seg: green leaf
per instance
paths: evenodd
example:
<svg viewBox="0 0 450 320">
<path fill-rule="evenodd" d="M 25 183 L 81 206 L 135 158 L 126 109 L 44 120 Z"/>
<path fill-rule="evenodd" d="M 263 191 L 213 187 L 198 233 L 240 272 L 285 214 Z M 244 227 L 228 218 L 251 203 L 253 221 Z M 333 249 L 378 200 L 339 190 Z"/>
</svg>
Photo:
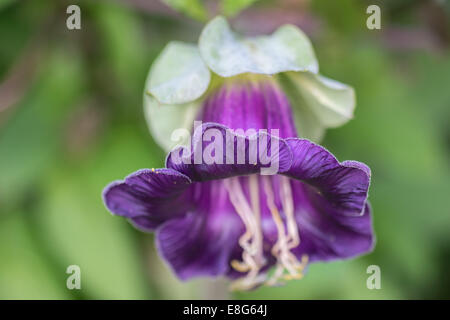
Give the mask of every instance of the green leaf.
<svg viewBox="0 0 450 320">
<path fill-rule="evenodd" d="M 291 72 L 284 75 L 280 75 L 279 77 L 284 88 L 289 97 L 291 102 L 296 123 L 300 136 L 315 141 L 320 141 L 324 134 L 327 128 L 334 128 L 342 125 L 352 119 L 355 106 L 355 95 L 352 87 L 326 77 L 305 72 L 295 73 Z"/>
<path fill-rule="evenodd" d="M 190 132 L 193 126 L 193 122 L 201 104 L 198 100 L 190 103 L 179 105 L 173 105 L 161 104 L 154 98 L 148 95 L 144 95 L 144 111 L 151 135 L 160 146 L 166 151 L 170 151 L 175 145 L 184 144 L 186 141 L 186 136 L 182 139 L 180 141 L 172 140 L 172 133 L 178 129 L 184 129 L 185 132 Z"/>
<path fill-rule="evenodd" d="M 207 18 L 207 12 L 202 2 L 198 0 L 163 0 L 165 3 L 174 9 L 195 19 L 201 21 L 205 21 Z"/>
<path fill-rule="evenodd" d="M 211 70 L 223 77 L 228 77 L 248 72 L 259 74 L 274 74 L 287 71 L 309 71 L 313 73 L 318 73 L 318 64 L 311 43 L 305 34 L 295 26 L 289 25 L 284 25 L 277 30 L 270 36 L 262 36 L 250 38 L 245 38 L 233 32 L 225 18 L 219 16 L 210 21 L 203 30 L 199 40 L 199 47 L 202 58 Z"/>
<path fill-rule="evenodd" d="M 200 97 L 207 89 L 210 82 L 210 73 L 200 56 L 197 48 L 195 45 L 178 42 L 170 42 L 156 60 L 151 68 L 146 85 L 146 92 L 153 95 L 159 102 L 167 104 L 180 104 L 190 102 Z"/>
<path fill-rule="evenodd" d="M 233 16 L 237 14 L 241 11 L 243 10 L 258 0 L 223 0 L 222 3 L 222 7 L 225 15 L 229 16 Z"/>
</svg>

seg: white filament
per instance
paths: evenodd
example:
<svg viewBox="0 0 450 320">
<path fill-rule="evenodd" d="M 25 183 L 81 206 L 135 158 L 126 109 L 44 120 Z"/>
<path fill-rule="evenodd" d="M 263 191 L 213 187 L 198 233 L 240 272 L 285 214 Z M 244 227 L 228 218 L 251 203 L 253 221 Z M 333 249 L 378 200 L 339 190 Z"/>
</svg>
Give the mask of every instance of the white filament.
<svg viewBox="0 0 450 320">
<path fill-rule="evenodd" d="M 271 252 L 277 259 L 276 269 L 268 281 L 265 273 L 260 273 L 261 268 L 265 265 L 263 250 L 263 234 L 261 224 L 261 217 L 258 176 L 253 175 L 248 178 L 249 186 L 250 206 L 244 193 L 240 182 L 238 178 L 232 178 L 224 180 L 224 185 L 228 192 L 230 201 L 243 222 L 246 230 L 239 240 L 239 244 L 243 248 L 242 261 L 233 260 L 231 264 L 234 269 L 240 272 L 248 272 L 245 276 L 233 282 L 231 289 L 248 290 L 264 282 L 268 285 L 278 285 L 280 277 L 286 280 L 303 278 L 302 272 L 307 263 L 307 256 L 303 255 L 301 263 L 290 250 L 298 246 L 300 242 L 297 223 L 295 219 L 291 185 L 288 178 L 280 176 L 280 197 L 287 227 L 275 204 L 275 199 L 270 177 L 261 176 L 266 198 L 266 203 L 276 227 L 278 236 L 276 243 L 272 247 Z"/>
<path fill-rule="evenodd" d="M 246 276 L 235 281 L 232 285 L 232 289 L 241 290 L 251 289 L 265 279 L 259 273 L 260 269 L 263 265 L 262 231 L 260 226 L 259 209 L 257 214 L 254 213 L 259 207 L 259 193 L 256 195 L 258 198 L 255 198 L 254 182 L 250 182 L 249 188 L 251 195 L 253 208 L 250 208 L 238 178 L 231 178 L 224 181 L 225 187 L 228 191 L 230 200 L 236 211 L 241 218 L 246 229 L 245 233 L 239 238 L 239 243 L 243 249 L 242 262 L 234 260 L 231 263 L 232 267 L 238 271 L 243 272 L 248 272 Z M 258 207 L 255 207 L 257 201 Z"/>
</svg>

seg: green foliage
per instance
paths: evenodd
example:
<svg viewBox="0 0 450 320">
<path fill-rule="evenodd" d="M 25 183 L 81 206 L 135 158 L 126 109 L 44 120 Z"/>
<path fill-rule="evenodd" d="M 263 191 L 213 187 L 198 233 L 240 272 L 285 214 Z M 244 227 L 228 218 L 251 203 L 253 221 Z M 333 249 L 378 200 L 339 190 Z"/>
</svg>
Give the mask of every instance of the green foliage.
<svg viewBox="0 0 450 320">
<path fill-rule="evenodd" d="M 208 12 L 205 5 L 207 0 L 161 0 L 165 3 L 171 7 L 175 10 L 192 18 L 199 21 L 204 22 L 208 20 Z M 220 13 L 230 17 L 234 16 L 238 14 L 243 10 L 249 7 L 258 0 L 221 0 L 219 4 L 221 11 Z"/>
<path fill-rule="evenodd" d="M 138 169 L 164 166 L 165 153 L 157 147 L 147 128 L 142 102 L 145 81 L 151 62 L 170 40 L 192 41 L 198 37 L 199 26 L 156 13 L 147 14 L 119 3 L 82 1 L 82 31 L 65 30 L 65 9 L 49 0 L 38 1 L 0 1 L 0 87 L 11 74 L 11 68 L 35 51 L 39 58 L 17 88 L 18 102 L 5 107 L 0 94 L 0 236 L 0 298 L 83 299 L 138 298 L 206 298 L 209 292 L 202 281 L 179 282 L 156 255 L 152 236 L 137 231 L 122 218 L 111 216 L 103 206 L 101 192 L 105 185 Z M 448 298 L 450 285 L 445 282 L 450 248 L 448 196 L 450 192 L 450 90 L 450 55 L 444 42 L 438 51 L 413 49 L 395 51 L 383 42 L 379 31 L 371 32 L 365 28 L 365 12 L 359 1 L 343 1 L 342 6 L 328 1 L 312 1 L 312 15 L 321 22 L 320 32 L 312 38 L 321 73 L 349 84 L 354 88 L 357 100 L 354 119 L 344 126 L 327 131 L 323 144 L 341 160 L 354 159 L 368 163 L 373 173 L 370 198 L 373 209 L 377 244 L 373 253 L 354 260 L 311 265 L 304 279 L 276 288 L 261 287 L 253 292 L 233 293 L 232 298 L 245 299 L 354 299 Z M 380 265 L 382 274 L 382 290 L 366 289 L 366 269 L 371 264 Z M 67 290 L 65 269 L 72 264 L 80 265 L 82 290 Z M 204 3 L 177 1 L 179 7 L 202 19 L 207 16 L 204 9 L 194 8 Z M 225 1 L 223 7 L 230 15 L 242 9 L 251 1 Z M 421 26 L 411 13 L 407 20 L 415 28 Z M 94 116 L 75 117 L 85 110 L 93 110 Z M 265 1 L 266 9 L 282 4 Z M 74 140 L 79 141 L 77 149 L 72 146 Z"/>
<path fill-rule="evenodd" d="M 204 21 L 207 19 L 207 12 L 205 8 L 202 0 L 163 0 L 166 4 L 186 15 L 197 20 Z"/>
<path fill-rule="evenodd" d="M 84 84 L 82 63 L 77 56 L 70 53 L 65 49 L 56 49 L 48 52 L 29 91 L 16 108 L 8 121 L 0 130 L 0 170 L 2 174 L 2 183 L 0 187 L 0 202 L 14 202 L 24 190 L 45 174 L 46 170 L 52 167 L 57 160 L 56 156 L 61 139 L 60 132 L 64 131 L 68 112 L 75 107 L 80 97 Z"/>
<path fill-rule="evenodd" d="M 54 169 L 51 175 L 47 176 L 41 187 L 42 197 L 42 205 L 38 208 L 36 213 L 39 217 L 39 223 L 38 227 L 42 233 L 41 237 L 43 244 L 49 247 L 52 252 L 58 252 L 59 258 L 59 265 L 63 268 L 68 265 L 75 264 L 81 266 L 83 291 L 92 297 L 102 297 L 108 299 L 143 299 L 152 297 L 149 283 L 143 280 L 145 264 L 139 253 L 139 245 L 137 245 L 135 235 L 127 222 L 121 218 L 111 216 L 105 209 L 101 200 L 101 191 L 108 182 L 122 177 L 119 171 L 113 178 L 111 174 L 114 168 L 111 163 L 115 164 L 126 155 L 126 160 L 128 164 L 123 167 L 152 165 L 152 157 L 150 153 L 145 151 L 148 147 L 132 131 L 117 128 L 112 136 L 106 138 L 104 142 L 105 147 L 100 149 L 94 158 L 75 170 L 70 166 L 62 166 Z M 144 158 L 148 158 L 148 162 L 140 161 Z M 105 165 L 111 170 L 103 170 Z"/>
<path fill-rule="evenodd" d="M 6 7 L 15 1 L 16 0 L 0 0 L 0 10 L 4 7 Z"/>
<path fill-rule="evenodd" d="M 241 11 L 245 9 L 250 6 L 258 0 L 222 0 L 222 4 L 223 12 L 226 16 L 232 16 L 236 15 Z"/>
<path fill-rule="evenodd" d="M 13 212 L 9 218 L 2 217 L 0 225 L 0 240 L 2 244 L 0 247 L 0 255 L 2 262 L 0 265 L 0 298 L 5 299 L 67 299 L 72 297 L 69 292 L 65 287 L 65 281 L 63 277 L 58 284 L 58 274 L 52 271 L 48 262 L 40 251 L 39 245 L 34 241 L 30 231 L 31 226 L 27 224 L 26 220 L 20 212 Z M 57 272 L 64 274 L 64 268 Z"/>
</svg>

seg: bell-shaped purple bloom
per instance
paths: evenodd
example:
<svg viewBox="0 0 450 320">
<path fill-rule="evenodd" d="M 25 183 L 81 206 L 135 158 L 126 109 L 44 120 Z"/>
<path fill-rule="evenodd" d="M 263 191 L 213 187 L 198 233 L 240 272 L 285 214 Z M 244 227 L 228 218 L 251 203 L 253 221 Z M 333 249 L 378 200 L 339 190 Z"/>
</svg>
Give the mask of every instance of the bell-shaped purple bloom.
<svg viewBox="0 0 450 320">
<path fill-rule="evenodd" d="M 197 118 L 206 123 L 195 129 L 190 150 L 179 148 L 170 153 L 166 161 L 166 168 L 140 170 L 126 177 L 124 181 L 113 182 L 104 189 L 104 203 L 112 213 L 125 217 L 141 230 L 156 233 L 157 247 L 162 258 L 168 263 L 179 278 L 184 280 L 197 276 L 228 276 L 234 279 L 233 289 L 250 289 L 261 284 L 275 285 L 282 279 L 299 279 L 308 262 L 349 258 L 369 252 L 374 244 L 370 207 L 367 200 L 370 181 L 370 170 L 365 164 L 354 161 L 339 162 L 328 150 L 307 140 L 297 138 L 289 102 L 275 82 L 265 79 L 261 81 L 238 81 L 227 83 L 210 95 Z M 270 168 L 276 168 L 276 175 L 268 174 Z M 272 129 L 279 130 L 275 136 Z"/>
</svg>

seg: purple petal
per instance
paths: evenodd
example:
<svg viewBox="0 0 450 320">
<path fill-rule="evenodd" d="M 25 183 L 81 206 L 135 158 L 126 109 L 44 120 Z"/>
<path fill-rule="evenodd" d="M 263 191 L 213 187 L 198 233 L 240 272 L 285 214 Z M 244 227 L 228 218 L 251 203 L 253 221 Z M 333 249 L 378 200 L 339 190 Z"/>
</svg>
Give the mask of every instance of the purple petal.
<svg viewBox="0 0 450 320">
<path fill-rule="evenodd" d="M 231 205 L 222 181 L 213 181 L 194 184 L 191 193 L 196 205 L 195 211 L 190 211 L 185 215 L 171 220 L 162 225 L 157 231 L 157 246 L 160 254 L 168 263 L 179 278 L 184 280 L 199 276 L 214 276 L 223 275 L 229 272 L 231 257 L 237 255 L 241 252 L 238 246 L 238 238 L 243 232 L 243 225 Z"/>
<path fill-rule="evenodd" d="M 139 228 L 146 231 L 154 230 L 158 226 L 169 219 L 181 214 L 188 210 L 190 203 L 186 202 L 185 191 L 191 183 L 190 179 L 184 175 L 172 169 L 158 169 L 154 170 L 146 169 L 142 169 L 126 177 L 124 181 L 113 182 L 106 187 L 103 192 L 103 199 L 107 208 L 114 214 L 129 218 L 134 225 Z"/>
<path fill-rule="evenodd" d="M 294 203 L 301 241 L 301 245 L 293 250 L 298 257 L 304 254 L 308 255 L 311 261 L 326 260 L 351 257 L 368 252 L 373 248 L 374 240 L 371 217 L 371 210 L 367 200 L 370 177 L 370 169 L 364 164 L 354 161 L 347 161 L 339 163 L 333 155 L 325 149 L 309 141 L 300 139 L 287 139 L 293 153 L 293 164 L 286 174 L 294 179 L 291 183 L 294 194 Z"/>
<path fill-rule="evenodd" d="M 299 181 L 293 181 L 294 200 L 296 212 L 296 216 L 301 242 L 299 246 L 292 251 L 299 257 L 306 253 L 311 261 L 327 261 L 337 259 L 349 258 L 369 252 L 372 250 L 374 243 L 374 236 L 372 227 L 371 212 L 370 206 L 367 202 L 361 216 L 354 216 L 342 215 L 330 208 L 324 199 L 308 186 Z"/>
<path fill-rule="evenodd" d="M 192 143 L 192 150 L 189 155 L 174 160 L 176 156 L 181 154 L 182 149 L 176 149 L 169 154 L 166 160 L 166 166 L 182 173 L 190 178 L 194 181 L 204 181 L 258 173 L 265 169 L 271 168 L 278 168 L 273 174 L 284 172 L 289 169 L 292 159 L 292 153 L 286 141 L 262 131 L 250 136 L 245 136 L 234 132 L 228 128 L 219 124 L 213 123 L 205 123 L 194 132 Z M 222 155 L 219 160 L 209 164 L 204 155 L 205 150 L 213 143 L 219 143 L 222 151 Z M 205 142 L 207 133 L 214 129 L 220 137 L 219 141 L 209 141 Z M 196 161 L 196 154 L 200 154 L 200 161 Z M 265 154 L 269 157 L 264 159 Z M 256 159 L 255 163 L 252 159 Z"/>
<path fill-rule="evenodd" d="M 341 163 L 326 149 L 307 140 L 301 139 L 286 139 L 287 142 L 291 148 L 293 155 L 292 165 L 286 174 L 291 177 L 305 182 L 316 189 L 327 201 L 331 209 L 335 210 L 338 214 L 358 216 L 363 214 L 368 195 L 368 190 L 370 183 L 370 169 L 362 163 L 354 161 L 348 161 Z"/>
</svg>

